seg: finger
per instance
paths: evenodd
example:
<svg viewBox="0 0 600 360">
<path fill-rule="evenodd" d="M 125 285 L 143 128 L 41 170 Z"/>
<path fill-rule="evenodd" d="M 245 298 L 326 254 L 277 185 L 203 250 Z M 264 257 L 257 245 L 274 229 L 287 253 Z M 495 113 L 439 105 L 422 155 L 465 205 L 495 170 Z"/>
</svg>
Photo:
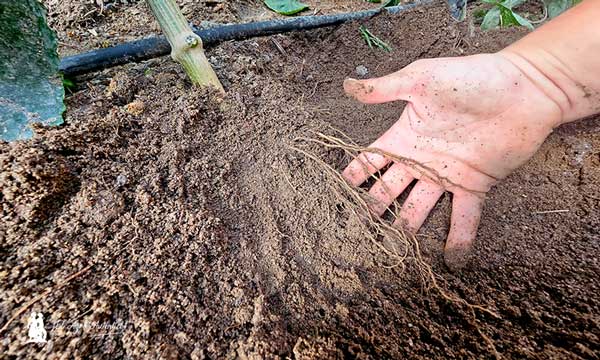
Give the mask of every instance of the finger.
<svg viewBox="0 0 600 360">
<path fill-rule="evenodd" d="M 473 194 L 465 191 L 454 192 L 452 206 L 451 225 L 445 247 L 444 255 L 446 265 L 452 270 L 456 270 L 464 267 L 468 259 L 467 256 L 471 248 L 476 235 L 480 220 L 484 201 L 482 197 Z"/>
<path fill-rule="evenodd" d="M 372 187 L 369 192 L 374 201 L 371 205 L 371 210 L 380 217 L 385 211 L 393 202 L 406 188 L 415 178 L 406 170 L 404 165 L 396 163 L 390 167 Z"/>
<path fill-rule="evenodd" d="M 350 78 L 346 79 L 343 84 L 345 92 L 349 95 L 366 104 L 374 104 L 400 100 L 407 100 L 413 86 L 414 81 L 411 76 L 401 70 L 399 71 L 382 77 L 363 80 L 358 80 Z"/>
<path fill-rule="evenodd" d="M 344 170 L 342 174 L 345 179 L 354 186 L 358 186 L 364 182 L 373 174 L 388 164 L 391 160 L 382 155 L 374 153 L 363 152 L 352 161 L 350 163 Z"/>
<path fill-rule="evenodd" d="M 410 231 L 416 233 L 422 225 L 442 194 L 444 193 L 444 188 L 437 184 L 423 180 L 420 180 L 412 190 L 403 205 L 397 220 L 395 221 L 394 226 L 403 225 Z"/>
</svg>

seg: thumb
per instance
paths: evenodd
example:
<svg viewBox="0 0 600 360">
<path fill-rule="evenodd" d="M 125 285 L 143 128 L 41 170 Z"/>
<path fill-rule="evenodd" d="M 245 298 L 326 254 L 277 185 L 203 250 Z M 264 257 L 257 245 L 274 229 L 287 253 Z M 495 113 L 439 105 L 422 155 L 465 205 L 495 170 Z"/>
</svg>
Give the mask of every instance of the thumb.
<svg viewBox="0 0 600 360">
<path fill-rule="evenodd" d="M 344 81 L 343 86 L 346 93 L 361 102 L 368 104 L 374 104 L 400 100 L 408 100 L 414 84 L 414 80 L 411 76 L 400 70 L 400 71 L 381 77 L 372 79 L 360 80 L 349 78 Z"/>
</svg>

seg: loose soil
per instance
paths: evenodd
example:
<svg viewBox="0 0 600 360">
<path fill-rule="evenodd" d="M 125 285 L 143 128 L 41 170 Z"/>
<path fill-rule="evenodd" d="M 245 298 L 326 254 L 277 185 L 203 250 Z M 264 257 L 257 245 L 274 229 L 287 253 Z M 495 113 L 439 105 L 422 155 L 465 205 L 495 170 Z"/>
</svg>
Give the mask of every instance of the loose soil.
<svg viewBox="0 0 600 360">
<path fill-rule="evenodd" d="M 450 195 L 443 196 L 418 238 L 424 260 L 432 265 L 440 289 L 434 287 L 412 256 L 400 265 L 381 247 L 382 239 L 372 240 L 326 169 L 298 149 L 311 153 L 339 171 L 350 160 L 344 152 L 301 139 L 341 130 L 360 145 L 367 145 L 396 120 L 404 103 L 365 106 L 345 97 L 340 84 L 362 64 L 370 77 L 390 73 L 422 57 L 453 56 L 498 50 L 526 33 L 518 30 L 481 33 L 468 23 L 458 24 L 448 18 L 444 7 L 429 7 L 398 16 L 380 16 L 365 23 L 369 29 L 392 46 L 392 53 L 369 49 L 360 38 L 357 23 L 299 34 L 225 43 L 208 51 L 229 94 L 225 99 L 192 87 L 177 64 L 166 58 L 114 69 L 79 79 L 79 89 L 67 98 L 66 124 L 59 128 L 39 128 L 33 140 L 0 145 L 0 175 L 2 218 L 0 225 L 0 324 L 4 326 L 23 305 L 41 294 L 41 298 L 1 332 L 0 352 L 8 357 L 189 358 L 493 358 L 496 354 L 508 358 L 598 358 L 600 353 L 600 263 L 600 120 L 598 116 L 556 129 L 533 159 L 490 192 L 472 258 L 468 268 L 452 274 L 442 264 L 442 249 L 449 222 Z M 49 343 L 27 344 L 27 320 L 31 310 L 44 313 Z M 444 296 L 440 290 L 495 312 L 498 317 Z M 108 333 L 99 326 L 113 325 Z"/>
</svg>

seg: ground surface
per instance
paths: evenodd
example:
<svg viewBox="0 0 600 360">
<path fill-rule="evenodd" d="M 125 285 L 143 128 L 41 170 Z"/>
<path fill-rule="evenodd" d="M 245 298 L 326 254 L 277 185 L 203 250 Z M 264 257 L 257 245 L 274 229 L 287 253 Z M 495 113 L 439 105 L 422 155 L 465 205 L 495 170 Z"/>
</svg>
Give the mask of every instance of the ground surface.
<svg viewBox="0 0 600 360">
<path fill-rule="evenodd" d="M 70 0 L 42 0 L 49 11 L 48 22 L 59 34 L 59 52 L 64 56 L 102 47 L 106 47 L 156 34 L 161 31 L 144 0 L 100 0 L 92 1 Z M 222 0 L 179 0 L 178 3 L 187 19 L 196 26 L 202 26 L 204 22 L 219 23 L 234 23 L 265 20 L 284 17 L 271 11 L 259 0 L 226 1 Z M 377 8 L 381 5 L 360 0 L 308 0 L 303 2 L 310 7 L 300 15 L 318 15 Z"/>
<path fill-rule="evenodd" d="M 359 144 L 367 145 L 396 120 L 403 103 L 365 107 L 342 95 L 341 82 L 363 64 L 371 76 L 383 75 L 422 57 L 450 56 L 496 50 L 525 34 L 519 30 L 480 34 L 468 25 L 449 21 L 443 8 L 429 8 L 398 17 L 377 17 L 366 25 L 394 48 L 392 53 L 369 50 L 358 36 L 358 23 L 304 34 L 226 43 L 208 51 L 229 93 L 224 101 L 191 87 L 179 67 L 166 58 L 111 70 L 79 80 L 79 90 L 68 97 L 66 125 L 57 129 L 40 129 L 34 140 L 0 145 L 0 175 L 2 218 L 0 225 L 0 326 L 36 295 L 44 295 L 30 309 L 43 312 L 50 342 L 46 345 L 26 344 L 28 310 L 1 333 L 0 353 L 17 357 L 245 358 L 291 357 L 296 358 L 494 358 L 494 349 L 505 358 L 598 358 L 600 351 L 600 234 L 600 117 L 558 128 L 531 161 L 490 192 L 470 267 L 450 274 L 441 263 L 441 251 L 448 224 L 450 197 L 443 197 L 418 238 L 425 260 L 433 265 L 439 284 L 447 293 L 496 312 L 498 318 L 443 297 L 422 274 L 416 260 L 407 258 L 402 266 L 380 245 L 390 239 L 372 239 L 327 171 L 301 151 L 316 155 L 337 170 L 349 160 L 340 150 L 331 150 L 302 139 L 337 127 Z M 120 31 L 117 13 L 102 26 Z M 109 333 L 99 328 L 103 324 L 111 325 Z"/>
</svg>

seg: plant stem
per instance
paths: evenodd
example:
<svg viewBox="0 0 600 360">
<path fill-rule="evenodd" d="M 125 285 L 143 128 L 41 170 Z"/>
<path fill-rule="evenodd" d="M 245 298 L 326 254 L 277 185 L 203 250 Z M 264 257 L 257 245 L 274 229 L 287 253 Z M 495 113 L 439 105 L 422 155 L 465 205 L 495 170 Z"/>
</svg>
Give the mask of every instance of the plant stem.
<svg viewBox="0 0 600 360">
<path fill-rule="evenodd" d="M 361 25 L 359 28 L 360 33 L 363 38 L 366 42 L 368 46 L 372 49 L 374 45 L 382 49 L 387 52 L 389 52 L 392 50 L 390 46 L 386 43 L 370 32 L 365 26 Z"/>
<path fill-rule="evenodd" d="M 202 39 L 194 33 L 174 0 L 147 0 L 151 10 L 158 21 L 171 46 L 171 57 L 182 65 L 185 71 L 193 83 L 203 87 L 207 86 L 211 86 L 224 93 L 224 90 L 222 86 L 204 53 Z"/>
</svg>

